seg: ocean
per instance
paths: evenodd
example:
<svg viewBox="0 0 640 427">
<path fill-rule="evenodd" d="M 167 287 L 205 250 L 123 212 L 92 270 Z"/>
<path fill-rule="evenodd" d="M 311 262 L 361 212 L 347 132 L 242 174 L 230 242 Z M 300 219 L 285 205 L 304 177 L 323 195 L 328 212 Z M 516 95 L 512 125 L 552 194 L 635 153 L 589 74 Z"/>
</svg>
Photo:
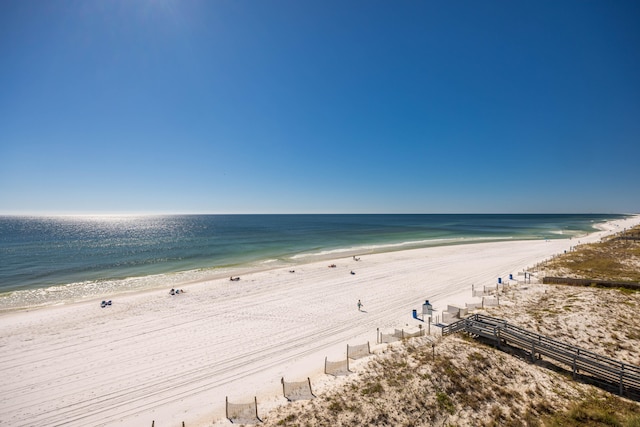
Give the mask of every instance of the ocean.
<svg viewBox="0 0 640 427">
<path fill-rule="evenodd" d="M 295 265 L 321 259 L 432 246 L 507 240 L 550 239 L 574 237 L 592 232 L 598 223 L 626 217 L 612 214 L 503 214 L 335 215 L 182 215 L 160 216 L 63 216 L 41 217 L 0 216 L 0 310 L 56 304 L 147 289 L 172 286 L 209 278 L 229 276 L 239 271 Z"/>
</svg>

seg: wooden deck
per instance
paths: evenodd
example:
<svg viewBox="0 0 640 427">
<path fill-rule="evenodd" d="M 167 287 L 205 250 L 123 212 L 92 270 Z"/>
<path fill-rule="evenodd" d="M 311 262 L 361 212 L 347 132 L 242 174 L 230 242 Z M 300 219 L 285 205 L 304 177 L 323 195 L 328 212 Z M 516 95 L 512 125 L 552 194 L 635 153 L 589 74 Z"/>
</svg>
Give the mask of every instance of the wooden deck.
<svg viewBox="0 0 640 427">
<path fill-rule="evenodd" d="M 479 314 L 474 314 L 442 328 L 443 337 L 456 332 L 464 331 L 473 337 L 481 337 L 493 341 L 498 348 L 504 345 L 518 348 L 529 352 L 532 361 L 543 356 L 551 360 L 567 366 L 572 371 L 574 378 L 579 375 L 617 388 L 620 395 L 624 395 L 638 400 L 640 396 L 640 367 L 622 362 L 527 330 L 507 323 L 505 320 Z"/>
</svg>

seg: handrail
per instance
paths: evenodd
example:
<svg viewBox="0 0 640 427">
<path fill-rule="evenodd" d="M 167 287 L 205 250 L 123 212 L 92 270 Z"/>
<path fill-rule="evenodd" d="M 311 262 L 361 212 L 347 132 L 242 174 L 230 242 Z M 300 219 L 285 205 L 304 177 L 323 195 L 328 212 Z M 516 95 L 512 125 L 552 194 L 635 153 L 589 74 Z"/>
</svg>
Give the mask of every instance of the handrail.
<svg viewBox="0 0 640 427">
<path fill-rule="evenodd" d="M 598 379 L 618 384 L 620 393 L 623 394 L 624 390 L 631 388 L 640 392 L 640 366 L 633 365 L 545 336 L 508 323 L 503 319 L 496 318 L 480 314 L 474 314 L 442 328 L 443 336 L 464 330 L 466 332 L 474 336 L 481 336 L 495 341 L 499 347 L 503 343 L 517 346 L 530 352 L 531 358 L 535 360 L 536 355 L 544 355 L 553 360 L 566 364 L 572 368 L 574 376 L 580 371 L 585 372 Z"/>
</svg>

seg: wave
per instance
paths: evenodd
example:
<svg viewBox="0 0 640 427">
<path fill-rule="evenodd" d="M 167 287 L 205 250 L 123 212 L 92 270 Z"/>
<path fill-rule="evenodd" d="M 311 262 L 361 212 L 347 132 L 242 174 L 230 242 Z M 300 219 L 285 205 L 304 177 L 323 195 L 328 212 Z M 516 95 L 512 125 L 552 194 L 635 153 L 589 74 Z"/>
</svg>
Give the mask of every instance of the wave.
<svg viewBox="0 0 640 427">
<path fill-rule="evenodd" d="M 294 255 L 290 258 L 293 260 L 306 259 L 315 257 L 322 258 L 333 255 L 348 254 L 356 254 L 368 252 L 370 253 L 390 251 L 396 249 L 414 248 L 434 246 L 442 246 L 450 244 L 465 243 L 476 243 L 492 241 L 513 240 L 513 236 L 501 237 L 462 237 L 452 238 L 430 239 L 380 244 L 375 244 L 338 248 L 331 249 L 314 252 L 306 252 Z"/>
</svg>

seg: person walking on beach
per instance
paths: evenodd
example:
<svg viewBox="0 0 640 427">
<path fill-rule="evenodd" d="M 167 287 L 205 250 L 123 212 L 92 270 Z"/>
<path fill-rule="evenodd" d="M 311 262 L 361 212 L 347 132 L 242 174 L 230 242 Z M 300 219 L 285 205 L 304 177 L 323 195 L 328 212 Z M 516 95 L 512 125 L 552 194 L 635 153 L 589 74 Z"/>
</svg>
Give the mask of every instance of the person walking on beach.
<svg viewBox="0 0 640 427">
<path fill-rule="evenodd" d="M 357 306 L 359 311 L 361 311 L 362 305 L 361 300 L 358 300 Z"/>
</svg>

